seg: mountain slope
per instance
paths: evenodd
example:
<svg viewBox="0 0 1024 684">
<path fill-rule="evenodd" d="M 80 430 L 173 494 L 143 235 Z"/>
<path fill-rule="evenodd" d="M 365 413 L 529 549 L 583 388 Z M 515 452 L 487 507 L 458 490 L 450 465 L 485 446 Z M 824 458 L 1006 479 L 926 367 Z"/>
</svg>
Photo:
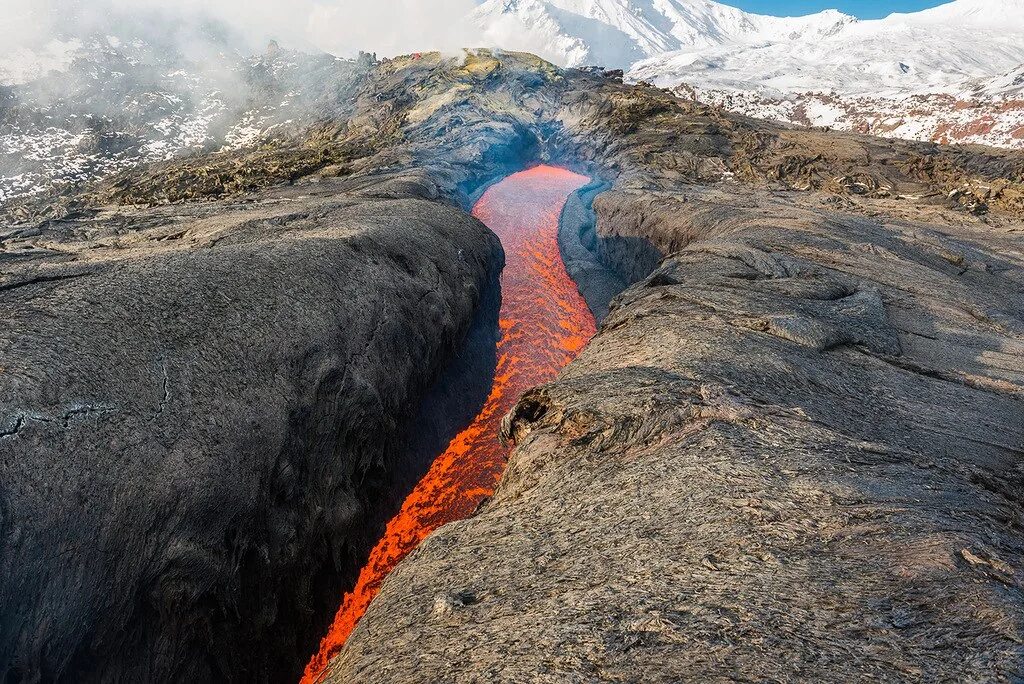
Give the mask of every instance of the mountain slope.
<svg viewBox="0 0 1024 684">
<path fill-rule="evenodd" d="M 474 14 L 474 20 L 492 38 L 500 42 L 507 35 L 531 35 L 532 45 L 515 44 L 507 47 L 527 47 L 563 65 L 600 64 L 607 67 L 625 68 L 638 60 L 686 48 L 707 48 L 726 44 L 806 39 L 810 40 L 831 34 L 856 21 L 853 17 L 831 10 L 805 17 L 779 18 L 753 14 L 709 0 L 486 0 Z"/>
<path fill-rule="evenodd" d="M 852 131 L 885 137 L 938 142 L 945 144 L 976 144 L 1024 150 L 1024 99 L 1005 99 L 998 97 L 955 96 L 941 93 L 890 97 L 863 95 L 844 96 L 831 93 L 812 92 L 775 97 L 751 91 L 700 89 L 681 86 L 674 89 L 680 94 L 748 116 L 805 126 L 823 127 L 836 130 Z M 996 79 L 988 79 L 980 83 L 991 83 Z"/>
<path fill-rule="evenodd" d="M 767 43 L 758 45 L 731 44 L 703 50 L 679 51 L 634 64 L 630 77 L 653 82 L 742 114 L 802 125 L 821 126 L 885 136 L 953 143 L 973 143 L 1024 149 L 1024 4 L 1024 0 L 961 0 L 913 14 L 894 14 L 882 20 L 858 22 L 816 42 Z"/>
<path fill-rule="evenodd" d="M 176 46 L 95 34 L 79 39 L 52 42 L 38 51 L 23 50 L 1 61 L 0 76 L 0 203 L 25 195 L 42 192 L 54 185 L 85 182 L 145 162 L 157 162 L 189 153 L 232 150 L 307 123 L 323 107 L 344 110 L 347 105 L 345 94 L 359 71 L 358 63 L 321 54 L 315 55 L 283 50 L 273 44 L 264 54 L 248 55 L 212 40 L 204 44 L 192 42 L 188 54 Z"/>
<path fill-rule="evenodd" d="M 492 42 L 530 50 L 565 65 L 599 64 L 611 68 L 629 68 L 629 78 L 679 90 L 741 113 L 806 125 L 828 126 L 892 136 L 948 142 L 970 142 L 1024 148 L 1024 106 L 1017 102 L 1024 87 L 1024 0 L 959 0 L 921 12 L 891 15 L 881 20 L 861 21 L 833 10 L 795 19 L 756 15 L 710 0 L 486 0 L 473 16 Z"/>
<path fill-rule="evenodd" d="M 992 77 L 1024 63 L 1024 0 L 992 0 L 983 4 L 973 0 L 961 0 L 930 10 L 912 14 L 895 14 L 881 20 L 849 22 L 830 35 L 817 35 L 811 39 L 773 40 L 755 44 L 731 42 L 709 49 L 683 49 L 634 64 L 630 74 L 637 79 L 671 87 L 683 81 L 698 87 L 749 90 L 773 94 L 818 91 L 831 91 L 847 94 L 898 94 L 943 91 L 968 78 Z"/>
</svg>

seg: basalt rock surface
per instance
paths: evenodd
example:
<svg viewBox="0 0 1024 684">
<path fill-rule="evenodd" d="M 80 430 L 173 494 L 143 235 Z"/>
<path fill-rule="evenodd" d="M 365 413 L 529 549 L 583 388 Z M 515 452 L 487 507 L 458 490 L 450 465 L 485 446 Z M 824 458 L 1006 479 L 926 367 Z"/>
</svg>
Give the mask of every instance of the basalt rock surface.
<svg viewBox="0 0 1024 684">
<path fill-rule="evenodd" d="M 0 292 L 6 322 L 0 334 L 0 589 L 0 679 L 7 681 L 284 681 L 297 678 L 337 604 L 338 587 L 351 583 L 393 500 L 386 487 L 396 463 L 404 462 L 410 421 L 431 414 L 418 403 L 448 358 L 460 347 L 483 292 L 501 266 L 500 246 L 484 226 L 455 208 L 424 199 L 431 187 L 376 198 L 336 183 L 311 193 L 285 189 L 246 203 L 189 205 L 97 215 L 87 222 L 53 223 L 5 234 Z"/>
</svg>

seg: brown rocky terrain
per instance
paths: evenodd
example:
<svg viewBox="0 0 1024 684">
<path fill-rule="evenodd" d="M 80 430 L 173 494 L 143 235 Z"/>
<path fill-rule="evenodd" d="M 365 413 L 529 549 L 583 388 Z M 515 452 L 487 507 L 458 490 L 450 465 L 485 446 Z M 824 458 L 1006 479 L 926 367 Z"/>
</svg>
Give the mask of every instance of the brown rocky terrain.
<svg viewBox="0 0 1024 684">
<path fill-rule="evenodd" d="M 571 271 L 598 315 L 622 286 L 590 347 L 553 383 L 527 393 L 506 420 L 503 438 L 517 445 L 499 490 L 475 517 L 440 529 L 391 576 L 328 673 L 335 682 L 890 680 L 1014 681 L 1022 672 L 1024 377 L 1024 155 L 789 128 L 732 115 L 601 74 L 559 70 L 529 55 L 480 53 L 457 59 L 430 55 L 379 62 L 366 74 L 349 116 L 324 116 L 307 134 L 246 151 L 179 160 L 7 208 L 1 296 L 13 312 L 0 381 L 4 421 L 0 551 L 7 583 L 0 658 L 15 679 L 278 679 L 313 650 L 316 636 L 376 529 L 369 514 L 419 401 L 462 336 L 498 257 L 492 236 L 460 211 L 486 181 L 538 158 L 568 165 L 609 182 L 611 189 L 568 210 L 562 238 Z M 354 351 L 359 371 L 341 375 Z"/>
<path fill-rule="evenodd" d="M 336 661 L 329 682 L 604 681 L 1016 681 L 1022 674 L 1021 624 L 1024 346 L 1020 230 L 979 226 L 950 227 L 839 214 L 745 192 L 725 194 L 691 190 L 686 199 L 612 192 L 597 201 L 600 234 L 655 237 L 670 255 L 655 272 L 617 298 L 596 339 L 556 382 L 527 394 L 506 420 L 503 437 L 517 445 L 495 497 L 476 518 L 441 529 L 393 574 Z"/>
</svg>

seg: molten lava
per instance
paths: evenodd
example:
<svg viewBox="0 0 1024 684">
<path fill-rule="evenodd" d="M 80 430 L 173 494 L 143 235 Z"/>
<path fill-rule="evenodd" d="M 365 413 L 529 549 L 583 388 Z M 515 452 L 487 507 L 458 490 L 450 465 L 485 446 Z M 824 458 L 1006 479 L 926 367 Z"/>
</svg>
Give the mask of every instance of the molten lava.
<svg viewBox="0 0 1024 684">
<path fill-rule="evenodd" d="M 568 195 L 588 182 L 586 177 L 552 166 L 538 166 L 510 176 L 485 191 L 472 212 L 499 236 L 506 253 L 506 264 L 501 276 L 500 338 L 497 349 L 497 366 L 491 392 L 474 421 L 454 438 L 405 501 L 399 513 L 388 524 L 383 537 L 374 548 L 351 593 L 347 593 L 331 627 L 305 671 L 303 684 L 317 681 L 333 655 L 339 651 L 391 570 L 431 532 L 444 524 L 469 516 L 483 499 L 492 494 L 504 468 L 508 452 L 497 439 L 500 422 L 525 390 L 550 380 L 583 348 L 595 331 L 594 320 L 563 265 L 557 241 L 559 217 Z"/>
</svg>

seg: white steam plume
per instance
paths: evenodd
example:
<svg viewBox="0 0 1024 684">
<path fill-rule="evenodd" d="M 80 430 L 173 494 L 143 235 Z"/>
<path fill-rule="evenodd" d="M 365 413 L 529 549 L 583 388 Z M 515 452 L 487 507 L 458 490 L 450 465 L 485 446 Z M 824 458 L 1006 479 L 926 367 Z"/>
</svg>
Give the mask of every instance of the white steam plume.
<svg viewBox="0 0 1024 684">
<path fill-rule="evenodd" d="M 137 34 L 140 28 L 165 42 L 206 21 L 218 22 L 245 40 L 248 48 L 256 48 L 271 38 L 292 48 L 324 51 L 340 56 L 352 56 L 361 50 L 386 56 L 417 51 L 439 50 L 451 53 L 463 47 L 499 47 L 528 50 L 538 48 L 527 32 L 516 26 L 491 26 L 484 30 L 470 19 L 478 0 L 0 0 L 0 55 L 22 47 L 40 47 L 52 39 L 104 33 L 117 36 L 128 22 Z"/>
</svg>

